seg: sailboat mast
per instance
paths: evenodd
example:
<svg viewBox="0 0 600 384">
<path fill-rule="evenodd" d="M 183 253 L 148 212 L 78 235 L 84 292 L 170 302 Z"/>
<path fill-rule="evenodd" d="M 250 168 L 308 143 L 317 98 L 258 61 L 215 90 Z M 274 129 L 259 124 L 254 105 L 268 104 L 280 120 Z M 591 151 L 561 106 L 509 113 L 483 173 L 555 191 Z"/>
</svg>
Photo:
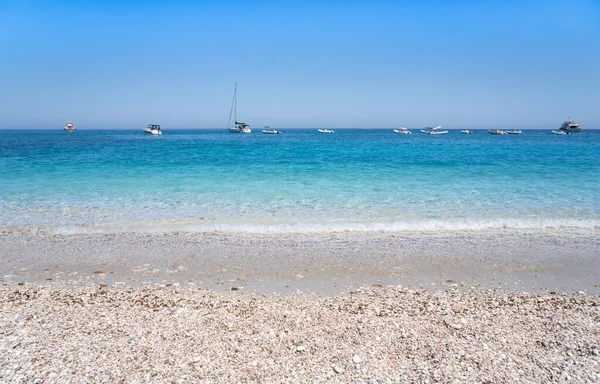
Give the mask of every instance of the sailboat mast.
<svg viewBox="0 0 600 384">
<path fill-rule="evenodd" d="M 234 126 L 237 126 L 237 83 L 235 83 L 234 96 Z"/>
</svg>

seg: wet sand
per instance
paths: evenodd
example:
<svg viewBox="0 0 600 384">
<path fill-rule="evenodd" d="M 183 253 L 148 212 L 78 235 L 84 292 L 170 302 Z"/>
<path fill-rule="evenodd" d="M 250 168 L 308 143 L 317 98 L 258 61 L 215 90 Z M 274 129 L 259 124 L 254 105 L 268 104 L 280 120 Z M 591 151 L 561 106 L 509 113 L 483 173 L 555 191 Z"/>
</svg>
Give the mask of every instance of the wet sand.
<svg viewBox="0 0 600 384">
<path fill-rule="evenodd" d="M 259 234 L 192 234 L 188 233 L 85 235 L 62 236 L 45 233 L 13 232 L 0 235 L 0 280 L 7 282 L 49 282 L 70 285 L 88 285 L 105 284 L 125 286 L 154 286 L 159 285 L 196 286 L 221 291 L 237 288 L 256 293 L 285 293 L 303 291 L 329 295 L 368 285 L 398 285 L 436 289 L 457 285 L 474 285 L 490 288 L 533 290 L 581 291 L 596 294 L 600 292 L 600 230 L 506 230 L 483 232 L 398 233 L 356 233 L 263 235 Z"/>
</svg>

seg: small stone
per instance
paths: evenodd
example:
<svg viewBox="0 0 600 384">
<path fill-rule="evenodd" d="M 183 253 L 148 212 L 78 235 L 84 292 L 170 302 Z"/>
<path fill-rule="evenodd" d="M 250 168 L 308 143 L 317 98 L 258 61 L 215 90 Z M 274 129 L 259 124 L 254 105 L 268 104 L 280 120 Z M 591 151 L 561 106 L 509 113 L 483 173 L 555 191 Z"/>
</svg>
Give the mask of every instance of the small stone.
<svg viewBox="0 0 600 384">
<path fill-rule="evenodd" d="M 333 367 L 334 372 L 340 374 L 344 372 L 345 371 L 342 367 L 335 365 Z"/>
<path fill-rule="evenodd" d="M 461 324 L 457 324 L 450 321 L 446 319 L 445 321 L 444 319 L 445 324 L 450 327 L 457 330 L 462 328 L 462 326 Z"/>
<path fill-rule="evenodd" d="M 237 287 L 231 287 L 231 291 L 237 291 L 240 289 Z"/>
<path fill-rule="evenodd" d="M 359 364 L 363 361 L 362 360 L 358 355 L 354 355 L 352 359 L 353 363 L 358 364 Z"/>
<path fill-rule="evenodd" d="M 296 348 L 296 352 L 299 352 L 300 353 L 305 351 L 306 350 L 305 346 L 304 346 L 300 345 L 302 346 L 297 346 Z"/>
</svg>

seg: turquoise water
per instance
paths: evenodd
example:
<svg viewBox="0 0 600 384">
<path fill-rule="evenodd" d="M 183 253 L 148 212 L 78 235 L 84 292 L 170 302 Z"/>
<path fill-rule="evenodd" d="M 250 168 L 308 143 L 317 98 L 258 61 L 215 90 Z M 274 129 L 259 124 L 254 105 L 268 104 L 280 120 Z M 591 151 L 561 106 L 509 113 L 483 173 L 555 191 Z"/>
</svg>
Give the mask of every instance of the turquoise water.
<svg viewBox="0 0 600 384">
<path fill-rule="evenodd" d="M 314 129 L 290 129 L 279 135 L 265 135 L 256 130 L 251 134 L 230 134 L 225 130 L 164 130 L 160 137 L 144 135 L 140 130 L 82 130 L 72 133 L 61 131 L 2 131 L 0 142 L 0 225 L 5 229 L 44 229 L 62 233 L 191 231 L 254 232 L 325 232 L 349 230 L 383 231 L 566 227 L 583 228 L 600 228 L 600 131 L 589 130 L 567 136 L 556 136 L 547 131 L 526 130 L 523 135 L 489 135 L 484 129 L 468 136 L 452 130 L 448 135 L 431 136 L 415 132 L 411 135 L 395 135 L 392 130 L 338 129 L 335 134 L 320 134 Z"/>
</svg>

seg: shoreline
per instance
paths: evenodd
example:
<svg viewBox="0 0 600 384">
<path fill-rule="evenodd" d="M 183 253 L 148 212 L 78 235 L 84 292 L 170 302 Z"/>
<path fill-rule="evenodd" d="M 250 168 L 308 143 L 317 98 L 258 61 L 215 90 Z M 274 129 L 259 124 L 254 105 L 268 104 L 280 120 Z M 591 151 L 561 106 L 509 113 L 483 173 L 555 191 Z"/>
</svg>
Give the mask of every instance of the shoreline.
<svg viewBox="0 0 600 384">
<path fill-rule="evenodd" d="M 600 229 L 547 230 L 523 230 L 398 233 L 368 233 L 352 232 L 280 235 L 213 233 L 196 234 L 190 233 L 85 235 L 57 235 L 45 233 L 16 232 L 0 234 L 0 282 L 50 282 L 76 286 L 105 284 L 123 286 L 189 286 L 224 291 L 234 288 L 257 293 L 292 293 L 300 291 L 329 295 L 368 285 L 401 285 L 415 288 L 444 289 L 457 285 L 520 290 L 600 293 Z"/>
</svg>

